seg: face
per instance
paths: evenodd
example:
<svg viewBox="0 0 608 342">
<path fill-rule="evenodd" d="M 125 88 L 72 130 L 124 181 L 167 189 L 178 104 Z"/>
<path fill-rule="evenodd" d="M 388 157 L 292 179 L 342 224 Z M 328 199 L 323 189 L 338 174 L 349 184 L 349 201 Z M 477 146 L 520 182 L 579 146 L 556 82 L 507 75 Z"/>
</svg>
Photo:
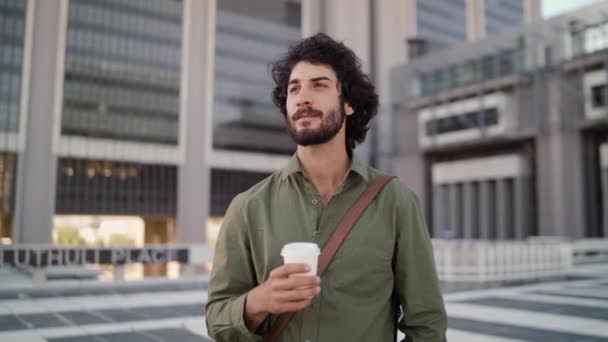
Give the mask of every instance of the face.
<svg viewBox="0 0 608 342">
<path fill-rule="evenodd" d="M 340 87 L 335 73 L 331 67 L 324 65 L 315 65 L 304 61 L 296 64 L 291 72 L 287 92 L 287 117 L 286 117 L 288 132 L 292 138 L 298 145 L 305 146 L 323 144 L 331 140 L 340 132 L 346 117 L 354 112 L 349 105 L 340 100 Z"/>
</svg>

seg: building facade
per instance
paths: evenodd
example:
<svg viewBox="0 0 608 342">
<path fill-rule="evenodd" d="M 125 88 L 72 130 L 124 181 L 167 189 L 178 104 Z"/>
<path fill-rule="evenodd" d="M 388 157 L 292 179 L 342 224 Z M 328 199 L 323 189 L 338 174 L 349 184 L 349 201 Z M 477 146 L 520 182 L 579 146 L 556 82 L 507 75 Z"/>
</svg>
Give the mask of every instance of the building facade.
<svg viewBox="0 0 608 342">
<path fill-rule="evenodd" d="M 283 130 L 283 119 L 269 99 L 272 85 L 268 66 L 294 41 L 321 31 L 345 42 L 357 53 L 380 93 L 380 112 L 366 143 L 356 149 L 360 156 L 381 168 L 396 172 L 395 157 L 397 150 L 392 112 L 402 95 L 391 82 L 391 69 L 405 62 L 411 48 L 405 40 L 417 38 L 440 42 L 441 46 L 471 38 L 470 8 L 490 8 L 491 1 L 448 0 L 431 2 L 392 0 L 262 0 L 250 1 L 228 0 L 1 0 L 0 9 L 1 42 L 0 89 L 0 237 L 4 243 L 50 243 L 53 239 L 53 220 L 59 215 L 113 215 L 142 217 L 145 227 L 145 242 L 205 242 L 208 217 L 221 218 L 232 197 L 282 167 L 296 148 Z M 525 8 L 509 17 L 514 26 L 521 22 Z"/>
<path fill-rule="evenodd" d="M 569 238 L 606 237 L 608 233 L 608 214 L 606 165 L 608 142 L 608 117 L 606 108 L 607 40 L 604 30 L 607 21 L 601 14 L 608 9 L 606 2 L 591 5 L 565 15 L 497 34 L 490 39 L 445 49 L 442 53 L 431 54 L 396 69 L 395 86 L 403 90 L 401 104 L 396 114 L 401 136 L 398 167 L 400 176 L 421 195 L 435 237 L 478 239 L 521 239 L 533 236 L 564 236 Z"/>
</svg>

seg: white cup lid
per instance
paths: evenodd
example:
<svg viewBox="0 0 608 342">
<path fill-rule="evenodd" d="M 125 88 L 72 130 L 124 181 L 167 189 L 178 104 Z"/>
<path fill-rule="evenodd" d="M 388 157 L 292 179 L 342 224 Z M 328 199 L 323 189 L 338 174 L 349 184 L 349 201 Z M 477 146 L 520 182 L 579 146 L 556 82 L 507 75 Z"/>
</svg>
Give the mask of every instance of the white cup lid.
<svg viewBox="0 0 608 342">
<path fill-rule="evenodd" d="M 289 243 L 283 246 L 281 253 L 282 256 L 317 256 L 320 254 L 320 250 L 317 244 L 313 243 L 303 242 L 296 242 L 294 243 Z"/>
</svg>

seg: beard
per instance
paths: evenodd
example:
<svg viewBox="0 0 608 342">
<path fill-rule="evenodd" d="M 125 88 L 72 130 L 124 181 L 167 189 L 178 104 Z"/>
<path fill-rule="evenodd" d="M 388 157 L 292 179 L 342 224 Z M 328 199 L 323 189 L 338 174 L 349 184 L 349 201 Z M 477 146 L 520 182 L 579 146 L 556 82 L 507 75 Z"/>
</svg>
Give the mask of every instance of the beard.
<svg viewBox="0 0 608 342">
<path fill-rule="evenodd" d="M 339 107 L 328 111 L 327 113 L 313 108 L 306 108 L 299 110 L 290 118 L 286 117 L 288 134 L 296 144 L 302 146 L 317 145 L 326 143 L 335 137 L 340 130 L 345 120 L 345 114 L 342 102 Z M 321 125 L 317 128 L 313 128 L 307 127 L 297 130 L 295 126 L 295 121 L 300 118 L 304 114 L 305 114 L 315 117 L 319 117 L 321 120 Z"/>
</svg>

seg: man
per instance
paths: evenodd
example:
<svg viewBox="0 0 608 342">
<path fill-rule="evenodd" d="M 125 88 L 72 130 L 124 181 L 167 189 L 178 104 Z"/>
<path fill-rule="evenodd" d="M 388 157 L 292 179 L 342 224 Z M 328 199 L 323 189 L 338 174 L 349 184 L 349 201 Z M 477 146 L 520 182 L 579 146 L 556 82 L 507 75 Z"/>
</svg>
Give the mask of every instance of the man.
<svg viewBox="0 0 608 342">
<path fill-rule="evenodd" d="M 372 117 L 376 114 L 378 102 L 374 87 L 361 70 L 361 64 L 351 49 L 323 34 L 318 34 L 293 46 L 284 57 L 273 65 L 273 100 L 284 116 L 289 134 L 297 144 L 297 151 L 286 167 L 236 197 L 229 207 L 220 231 L 210 282 L 206 316 L 209 335 L 219 341 L 259 341 L 267 334 L 278 314 L 296 312 L 281 336 L 281 341 L 394 341 L 397 327 L 406 334 L 406 341 L 445 341 L 446 315 L 436 275 L 429 236 L 415 195 L 395 179 L 388 183 L 359 219 L 322 276 L 289 277 L 290 274 L 307 272 L 306 265 L 282 264 L 280 249 L 288 242 L 315 242 L 322 248 L 346 212 L 380 172 L 357 160 L 353 153 L 356 144 L 364 141 Z M 404 312 L 398 323 L 397 316 L 400 309 Z"/>
</svg>

